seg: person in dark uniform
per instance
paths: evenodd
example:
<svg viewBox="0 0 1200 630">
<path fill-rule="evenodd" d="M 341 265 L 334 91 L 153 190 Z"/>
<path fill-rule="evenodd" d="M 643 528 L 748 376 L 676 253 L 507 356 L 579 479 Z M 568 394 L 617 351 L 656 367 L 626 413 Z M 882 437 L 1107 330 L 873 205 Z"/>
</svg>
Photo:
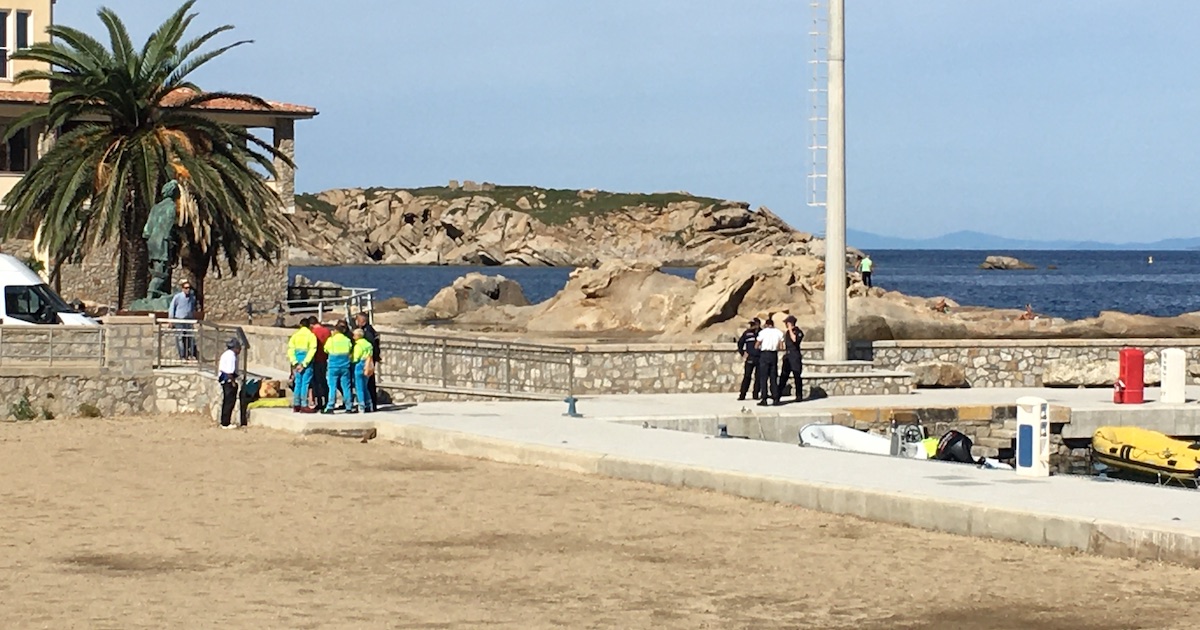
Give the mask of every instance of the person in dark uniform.
<svg viewBox="0 0 1200 630">
<path fill-rule="evenodd" d="M 758 369 L 759 392 L 761 397 L 757 405 L 766 407 L 769 399 L 774 399 L 778 403 L 780 397 L 778 387 L 778 355 L 783 346 L 783 333 L 774 326 L 773 318 L 768 317 L 763 328 L 758 333 L 756 345 L 760 353 Z"/>
<path fill-rule="evenodd" d="M 796 325 L 797 319 L 789 314 L 784 321 L 784 337 L 783 341 L 785 353 L 778 390 L 775 401 L 779 405 L 784 390 L 787 386 L 789 378 L 794 374 L 795 380 L 795 399 L 798 403 L 803 400 L 802 379 L 802 358 L 800 346 L 805 334 Z"/>
<path fill-rule="evenodd" d="M 757 336 L 761 326 L 759 318 L 754 318 L 749 322 L 748 327 L 742 334 L 738 341 L 738 352 L 744 363 L 744 372 L 739 394 L 738 400 L 745 400 L 747 392 L 753 385 L 752 397 L 757 400 L 759 396 L 759 384 L 756 378 L 756 369 L 760 357 L 756 344 Z"/>
</svg>

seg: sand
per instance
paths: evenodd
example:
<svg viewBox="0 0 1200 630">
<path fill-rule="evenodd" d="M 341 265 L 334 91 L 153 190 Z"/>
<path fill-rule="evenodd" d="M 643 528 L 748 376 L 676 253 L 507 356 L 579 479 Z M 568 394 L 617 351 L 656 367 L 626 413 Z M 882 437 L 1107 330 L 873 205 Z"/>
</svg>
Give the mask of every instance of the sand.
<svg viewBox="0 0 1200 630">
<path fill-rule="evenodd" d="M 193 416 L 132 420 L 70 420 L 0 425 L 3 522 L 0 538 L 0 628 L 555 628 L 1067 628 L 1071 630 L 1192 627 L 1200 572 L 1180 567 L 1100 558 L 885 525 L 715 494 L 471 460 L 420 451 L 377 440 L 366 444 L 331 436 L 298 437 L 262 429 L 222 431 Z"/>
</svg>

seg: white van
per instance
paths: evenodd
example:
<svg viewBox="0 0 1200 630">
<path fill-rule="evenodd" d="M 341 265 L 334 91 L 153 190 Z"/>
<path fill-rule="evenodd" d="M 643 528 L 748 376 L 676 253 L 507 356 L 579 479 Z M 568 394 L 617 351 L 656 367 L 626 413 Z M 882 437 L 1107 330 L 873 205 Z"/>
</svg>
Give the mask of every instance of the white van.
<svg viewBox="0 0 1200 630">
<path fill-rule="evenodd" d="M 3 290 L 0 300 L 0 323 L 8 325 L 32 325 L 59 324 L 81 326 L 95 326 L 99 325 L 96 321 L 73 309 L 38 276 L 18 259 L 10 255 L 0 254 L 0 286 Z"/>
</svg>

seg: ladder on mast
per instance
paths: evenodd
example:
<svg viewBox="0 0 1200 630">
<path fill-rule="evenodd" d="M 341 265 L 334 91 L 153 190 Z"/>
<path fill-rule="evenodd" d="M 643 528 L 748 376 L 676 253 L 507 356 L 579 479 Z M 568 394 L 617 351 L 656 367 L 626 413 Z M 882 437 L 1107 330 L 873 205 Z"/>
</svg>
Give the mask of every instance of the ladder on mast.
<svg viewBox="0 0 1200 630">
<path fill-rule="evenodd" d="M 806 186 L 807 207 L 819 209 L 821 230 L 818 236 L 824 236 L 825 213 L 828 179 L 828 81 L 829 11 L 828 0 L 810 0 L 810 13 L 809 32 L 810 52 L 807 60 L 810 70 L 810 84 L 808 89 L 809 127 L 808 157 L 809 163 Z"/>
</svg>

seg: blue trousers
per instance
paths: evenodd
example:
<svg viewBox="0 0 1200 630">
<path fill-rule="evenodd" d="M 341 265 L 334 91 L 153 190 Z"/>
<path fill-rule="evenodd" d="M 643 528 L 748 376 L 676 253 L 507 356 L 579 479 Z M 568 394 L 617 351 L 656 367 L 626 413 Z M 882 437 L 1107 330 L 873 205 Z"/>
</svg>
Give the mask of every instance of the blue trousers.
<svg viewBox="0 0 1200 630">
<path fill-rule="evenodd" d="M 368 377 L 364 374 L 365 360 L 353 365 L 354 378 L 355 398 L 356 405 L 362 409 L 368 411 L 373 410 L 373 403 L 368 386 Z"/>
<path fill-rule="evenodd" d="M 309 389 L 312 377 L 312 367 L 311 365 L 298 368 L 295 375 L 293 391 L 294 397 L 294 406 L 299 407 L 304 407 L 308 406 L 308 399 Z M 306 356 L 306 352 L 297 352 L 297 358 L 302 366 Z"/>
<path fill-rule="evenodd" d="M 336 364 L 331 360 L 328 367 L 327 374 L 327 379 L 329 390 L 328 399 L 326 409 L 332 411 L 334 408 L 338 390 L 341 389 L 343 404 L 346 409 L 352 408 L 352 401 L 350 387 L 350 366 L 347 364 Z"/>
</svg>

